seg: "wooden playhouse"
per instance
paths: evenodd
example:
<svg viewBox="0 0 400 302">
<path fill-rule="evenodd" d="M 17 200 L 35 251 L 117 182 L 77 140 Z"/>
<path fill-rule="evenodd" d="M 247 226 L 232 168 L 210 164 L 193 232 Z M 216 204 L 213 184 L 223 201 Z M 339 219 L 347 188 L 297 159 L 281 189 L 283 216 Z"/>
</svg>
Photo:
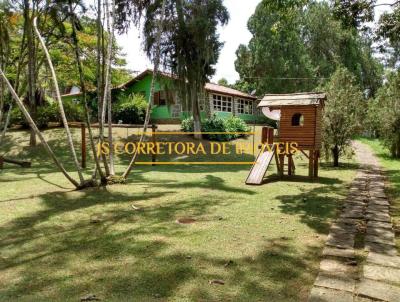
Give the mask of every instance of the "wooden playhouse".
<svg viewBox="0 0 400 302">
<path fill-rule="evenodd" d="M 299 150 L 309 159 L 309 176 L 312 178 L 318 177 L 318 169 L 321 145 L 321 134 L 322 112 L 326 96 L 324 93 L 296 93 L 292 94 L 266 94 L 258 106 L 266 116 L 278 120 L 278 133 L 277 142 L 284 143 L 297 143 Z M 247 184 L 261 184 L 266 171 L 273 157 L 276 158 L 278 173 L 284 175 L 284 169 L 286 158 L 288 167 L 287 172 L 289 176 L 295 174 L 295 166 L 292 154 L 278 154 L 276 146 L 271 151 L 267 152 L 261 151 L 246 181 Z M 269 138 L 267 143 L 271 144 L 271 138 Z M 263 131 L 263 133 L 270 133 L 270 131 Z M 266 139 L 262 138 L 263 144 Z"/>
</svg>

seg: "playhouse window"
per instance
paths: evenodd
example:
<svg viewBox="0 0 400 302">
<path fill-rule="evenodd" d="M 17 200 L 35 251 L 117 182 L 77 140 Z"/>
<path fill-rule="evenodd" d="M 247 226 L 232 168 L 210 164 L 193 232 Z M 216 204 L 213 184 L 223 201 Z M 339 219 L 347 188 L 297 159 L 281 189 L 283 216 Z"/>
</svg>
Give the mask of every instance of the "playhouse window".
<svg viewBox="0 0 400 302">
<path fill-rule="evenodd" d="M 213 107 L 214 111 L 231 112 L 232 112 L 232 98 L 228 96 L 219 95 L 213 94 Z"/>
<path fill-rule="evenodd" d="M 292 117 L 292 126 L 303 126 L 304 124 L 304 117 L 303 115 L 299 113 L 295 113 Z"/>
</svg>

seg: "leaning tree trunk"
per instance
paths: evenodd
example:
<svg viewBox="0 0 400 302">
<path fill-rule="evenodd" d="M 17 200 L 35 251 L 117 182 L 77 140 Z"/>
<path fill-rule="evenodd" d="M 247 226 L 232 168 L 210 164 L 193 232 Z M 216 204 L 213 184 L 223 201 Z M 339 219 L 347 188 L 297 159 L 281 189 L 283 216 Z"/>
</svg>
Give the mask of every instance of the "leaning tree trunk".
<svg viewBox="0 0 400 302">
<path fill-rule="evenodd" d="M 4 138 L 7 131 L 10 120 L 12 109 L 12 105 L 11 103 L 9 109 L 5 118 L 3 129 L 1 132 L 0 137 L 0 146 Z M 1 119 L 0 121 L 1 123 Z"/>
<path fill-rule="evenodd" d="M 333 165 L 334 167 L 338 167 L 339 165 L 339 148 L 336 144 L 332 149 L 333 161 Z"/>
<path fill-rule="evenodd" d="M 0 74 L 1 78 L 5 81 L 6 85 L 11 93 L 11 94 L 18 106 L 31 128 L 39 138 L 45 149 L 51 157 L 56 165 L 68 180 L 77 188 L 79 188 L 79 183 L 72 178 L 65 169 L 52 150 L 46 141 L 33 120 L 25 106 L 17 94 L 5 75 L 0 68 Z"/>
<path fill-rule="evenodd" d="M 150 120 L 151 109 L 154 102 L 154 93 L 155 83 L 158 72 L 160 61 L 161 37 L 162 33 L 166 7 L 166 0 L 163 0 L 162 5 L 162 10 L 161 15 L 158 26 L 158 30 L 156 40 L 156 46 L 155 53 L 153 74 L 150 89 L 150 93 L 148 105 L 146 111 L 145 119 L 141 135 L 139 141 L 139 145 L 143 142 L 145 134 L 147 130 Z M 131 171 L 137 159 L 138 154 L 137 147 L 134 153 L 130 162 L 126 170 L 122 176 L 125 180 Z"/>
<path fill-rule="evenodd" d="M 96 153 L 96 146 L 94 142 L 93 133 L 91 126 L 91 121 L 89 111 L 89 107 L 87 101 L 87 94 L 83 71 L 83 65 L 80 56 L 80 49 L 79 44 L 76 27 L 74 20 L 72 20 L 73 12 L 73 7 L 72 2 L 73 1 L 69 0 L 69 4 L 71 20 L 72 30 L 72 36 L 74 45 L 75 57 L 77 62 L 80 82 L 80 87 L 81 85 L 84 107 L 84 111 L 86 123 L 88 130 L 92 153 L 95 161 L 95 165 L 96 169 L 99 173 L 100 177 L 102 183 L 105 183 L 105 177 L 103 172 L 101 168 L 99 159 Z"/>
<path fill-rule="evenodd" d="M 55 87 L 56 97 L 59 106 L 59 110 L 64 127 L 65 131 L 67 135 L 67 140 L 75 165 L 81 184 L 84 184 L 84 179 L 79 161 L 78 160 L 74 145 L 72 135 L 68 123 L 61 98 L 61 96 L 57 79 L 53 64 L 52 63 L 51 58 L 44 41 L 38 30 L 37 25 L 37 19 L 35 18 L 33 22 L 33 26 L 45 53 L 49 66 Z"/>
</svg>

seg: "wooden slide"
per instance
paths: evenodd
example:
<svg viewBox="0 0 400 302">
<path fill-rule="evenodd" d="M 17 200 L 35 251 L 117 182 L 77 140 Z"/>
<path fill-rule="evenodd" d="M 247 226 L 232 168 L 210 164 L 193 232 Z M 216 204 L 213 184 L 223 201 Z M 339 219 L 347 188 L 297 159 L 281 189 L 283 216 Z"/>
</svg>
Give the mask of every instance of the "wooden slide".
<svg viewBox="0 0 400 302">
<path fill-rule="evenodd" d="M 260 185 L 262 182 L 265 174 L 271 162 L 271 161 L 275 154 L 276 145 L 275 144 L 271 146 L 271 151 L 261 149 L 256 159 L 255 163 L 254 163 L 246 180 L 246 184 L 251 185 Z"/>
</svg>

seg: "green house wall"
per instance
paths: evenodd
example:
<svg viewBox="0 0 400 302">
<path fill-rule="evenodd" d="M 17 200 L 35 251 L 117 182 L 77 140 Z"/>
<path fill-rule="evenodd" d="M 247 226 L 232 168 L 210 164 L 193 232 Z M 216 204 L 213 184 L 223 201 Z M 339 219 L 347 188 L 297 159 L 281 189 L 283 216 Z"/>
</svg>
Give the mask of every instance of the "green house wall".
<svg viewBox="0 0 400 302">
<path fill-rule="evenodd" d="M 112 96 L 114 101 L 120 93 L 121 94 L 141 93 L 145 96 L 146 100 L 150 100 L 150 90 L 152 78 L 152 74 L 148 74 L 144 76 L 144 77 L 125 88 L 120 88 L 112 90 Z M 171 106 L 167 105 L 163 106 L 154 106 L 151 115 L 151 119 L 156 122 L 163 120 L 177 120 L 172 115 L 172 111 Z M 155 92 L 168 89 L 169 90 L 173 90 L 174 86 L 174 80 L 167 78 L 163 78 L 155 82 Z M 238 114 L 237 116 L 249 123 L 264 123 L 269 120 L 265 116 L 247 114 Z M 223 118 L 227 118 L 232 116 L 234 114 L 227 112 L 213 112 L 218 117 Z M 70 101 L 76 99 L 81 99 L 81 96 L 63 96 L 63 100 Z M 191 112 L 181 112 L 179 118 L 181 120 L 191 116 Z M 201 119 L 203 120 L 207 118 L 207 113 L 203 111 L 201 113 Z"/>
</svg>

